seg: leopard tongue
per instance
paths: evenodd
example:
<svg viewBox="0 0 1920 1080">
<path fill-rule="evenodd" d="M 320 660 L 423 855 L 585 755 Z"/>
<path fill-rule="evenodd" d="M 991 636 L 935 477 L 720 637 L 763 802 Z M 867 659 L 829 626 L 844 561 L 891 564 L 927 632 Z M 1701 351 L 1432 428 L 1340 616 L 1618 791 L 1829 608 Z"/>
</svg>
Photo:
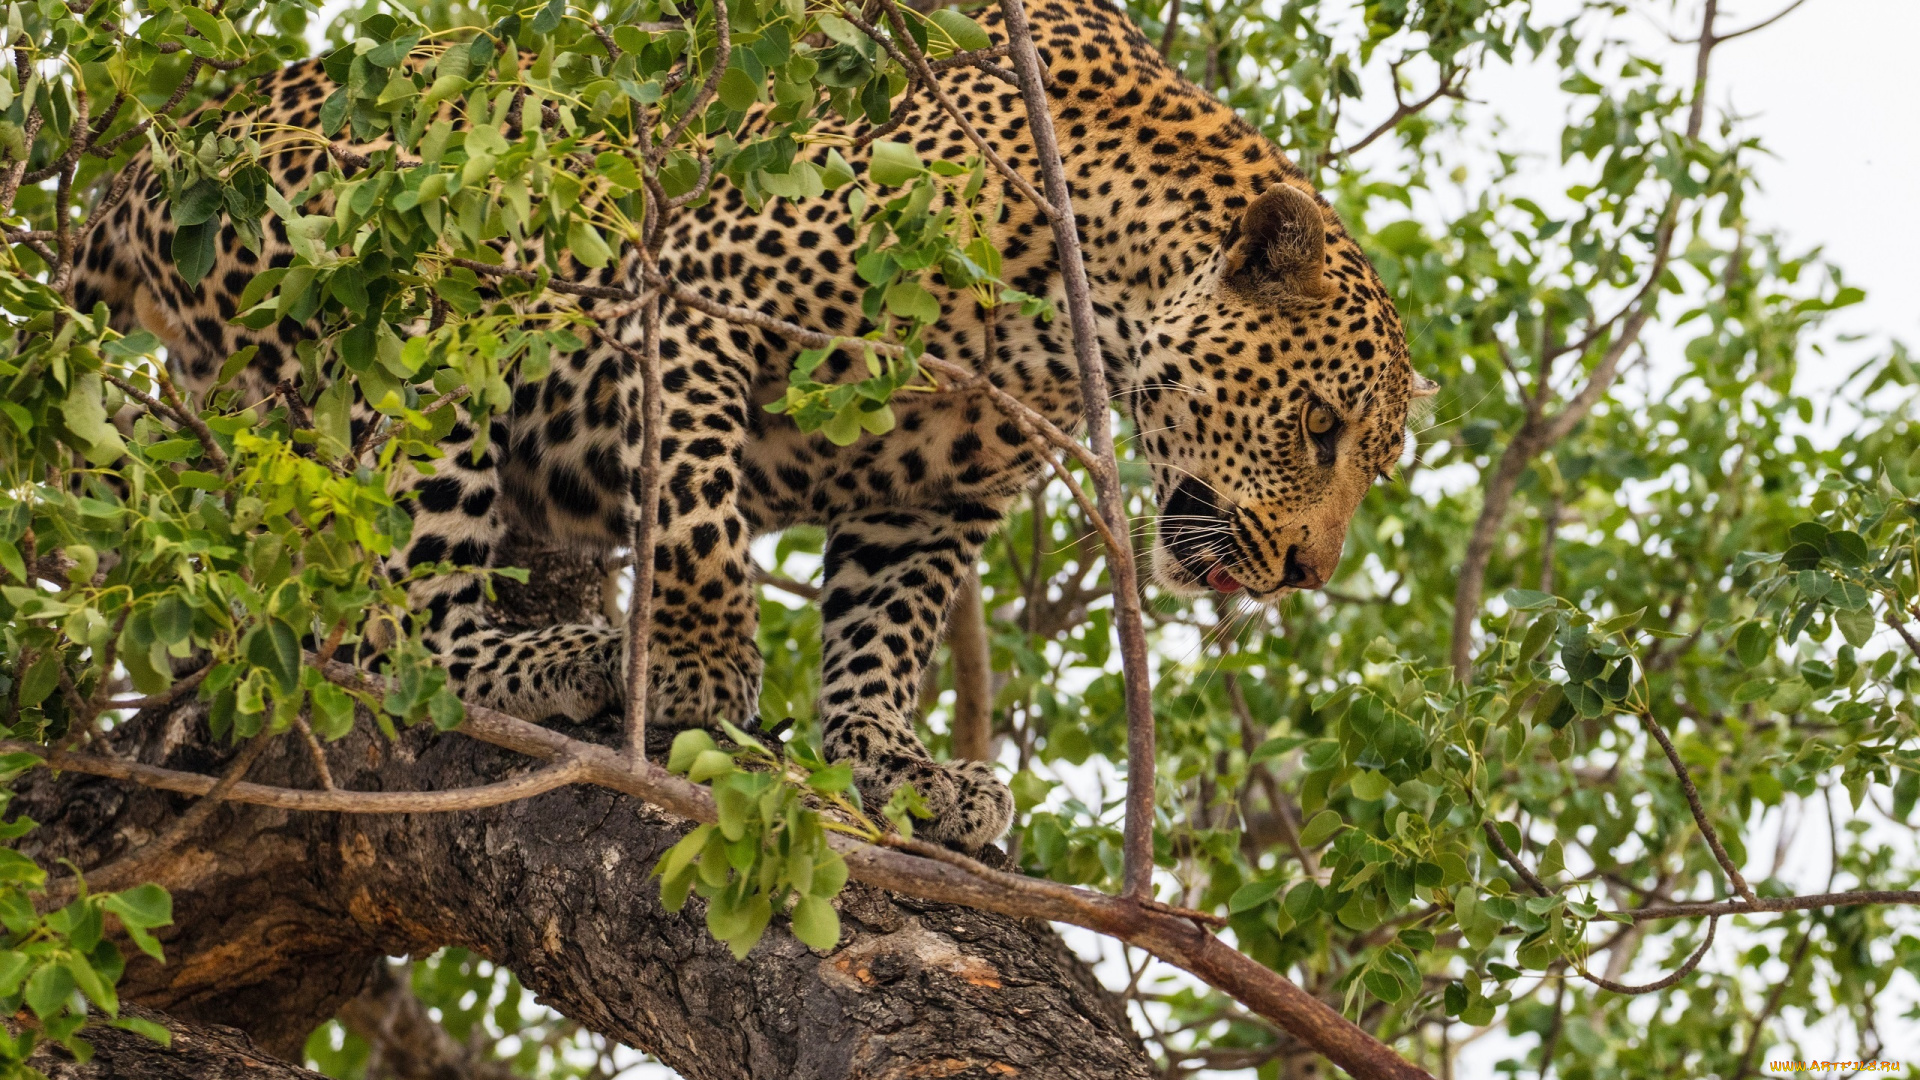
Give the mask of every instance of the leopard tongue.
<svg viewBox="0 0 1920 1080">
<path fill-rule="evenodd" d="M 1223 594 L 1230 594 L 1239 590 L 1242 586 L 1224 567 L 1216 566 L 1207 573 L 1207 582 L 1215 590 Z"/>
</svg>

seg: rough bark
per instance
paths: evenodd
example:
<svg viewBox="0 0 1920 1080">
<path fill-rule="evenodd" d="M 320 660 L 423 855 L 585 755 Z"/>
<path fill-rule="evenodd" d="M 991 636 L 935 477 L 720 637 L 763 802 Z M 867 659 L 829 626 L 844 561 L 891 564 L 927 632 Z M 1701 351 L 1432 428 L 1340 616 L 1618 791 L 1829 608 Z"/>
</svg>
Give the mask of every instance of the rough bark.
<svg viewBox="0 0 1920 1080">
<path fill-rule="evenodd" d="M 842 945 L 829 956 L 813 952 L 789 935 L 781 918 L 744 963 L 709 937 L 698 899 L 677 915 L 662 911 L 650 868 L 687 827 L 657 810 L 601 788 L 572 787 L 488 810 L 444 815 L 324 815 L 224 804 L 192 835 L 154 860 L 153 879 L 174 892 L 176 923 L 164 936 L 169 963 L 132 962 L 122 988 L 128 998 L 190 1020 L 235 1024 L 273 1054 L 294 1056 L 308 1032 L 363 990 L 378 958 L 462 945 L 511 969 L 549 1005 L 594 1030 L 654 1054 L 688 1078 L 941 1076 L 1146 1077 L 1150 1066 L 1119 1005 L 1045 924 L 900 897 L 857 884 L 844 893 Z M 61 857 L 97 868 L 142 846 L 186 810 L 189 798 L 90 777 L 40 774 L 23 780 L 19 808 L 43 823 L 21 846 L 48 867 Z M 365 725 L 325 751 L 336 784 L 351 790 L 434 790 L 496 782 L 538 765 L 470 739 L 415 729 L 389 744 Z M 211 746 L 200 709 L 190 705 L 166 715 L 137 717 L 115 734 L 117 751 L 142 761 L 216 774 L 229 754 Z M 247 775 L 261 783 L 312 786 L 316 770 L 298 733 L 277 739 Z M 618 720 L 579 733 L 618 745 Z"/>
<path fill-rule="evenodd" d="M 91 1061 L 82 1065 L 56 1046 L 43 1046 L 30 1062 L 51 1080 L 326 1080 L 321 1074 L 280 1061 L 258 1049 L 244 1032 L 228 1027 L 186 1022 L 129 1004 L 122 1011 L 166 1026 L 172 1034 L 171 1047 L 164 1047 L 141 1035 L 102 1026 L 89 1028 L 81 1036 L 95 1047 Z"/>
</svg>

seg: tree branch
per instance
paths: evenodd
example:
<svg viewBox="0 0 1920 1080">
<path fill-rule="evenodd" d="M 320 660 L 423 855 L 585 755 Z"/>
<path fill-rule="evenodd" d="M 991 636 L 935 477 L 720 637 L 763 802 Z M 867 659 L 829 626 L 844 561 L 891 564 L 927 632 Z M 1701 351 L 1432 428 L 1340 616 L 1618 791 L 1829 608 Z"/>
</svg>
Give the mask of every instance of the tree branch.
<svg viewBox="0 0 1920 1080">
<path fill-rule="evenodd" d="M 1100 349 L 1075 214 L 1049 107 L 1044 77 L 1022 0 L 1001 0 L 1012 60 L 1020 81 L 1032 138 L 1048 199 L 1057 212 L 1050 217 L 1067 303 L 1073 347 L 1079 371 L 1089 451 L 1100 464 L 1092 469 L 1100 517 L 1106 524 L 1106 555 L 1114 599 L 1113 626 L 1119 636 L 1128 722 L 1126 811 L 1123 843 L 1125 895 L 1141 900 L 1152 896 L 1155 771 L 1155 731 L 1151 697 L 1150 670 L 1134 551 L 1125 540 L 1131 532 L 1116 462 L 1111 419 L 1111 397 Z"/>
<path fill-rule="evenodd" d="M 1539 896 L 1543 897 L 1553 895 L 1553 891 L 1530 870 L 1507 844 L 1493 821 L 1486 820 L 1482 822 L 1483 832 L 1495 853 Z"/>
<path fill-rule="evenodd" d="M 958 759 L 991 761 L 993 693 L 988 635 L 980 581 L 977 569 L 969 568 L 956 589 L 956 597 L 948 618 L 947 641 L 951 658 L 955 700 L 952 724 L 952 756 Z"/>
<path fill-rule="evenodd" d="M 1680 967 L 1664 978 L 1639 986 L 1626 985 L 1588 972 L 1583 965 L 1576 964 L 1575 969 L 1583 978 L 1601 988 L 1617 994 L 1628 995 L 1640 995 L 1664 990 L 1676 984 L 1696 969 L 1713 943 L 1717 927 L 1717 916 L 1710 919 L 1708 931 L 1701 945 Z"/>
<path fill-rule="evenodd" d="M 1664 729 L 1652 716 L 1650 712 L 1642 712 L 1640 716 L 1643 725 L 1659 744 L 1674 769 L 1697 825 L 1735 892 L 1749 904 L 1757 903 L 1756 896 L 1725 849 L 1707 815 L 1691 776 Z"/>
</svg>

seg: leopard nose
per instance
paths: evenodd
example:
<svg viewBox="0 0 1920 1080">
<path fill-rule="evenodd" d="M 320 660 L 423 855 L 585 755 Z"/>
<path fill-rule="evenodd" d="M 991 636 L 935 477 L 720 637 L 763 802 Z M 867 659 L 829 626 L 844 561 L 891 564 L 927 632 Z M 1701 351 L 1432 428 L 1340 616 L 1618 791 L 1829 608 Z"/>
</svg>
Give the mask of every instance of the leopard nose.
<svg viewBox="0 0 1920 1080">
<path fill-rule="evenodd" d="M 1318 589 L 1325 585 L 1328 575 L 1320 567 L 1312 565 L 1311 561 L 1304 563 L 1299 559 L 1300 549 L 1298 545 L 1289 545 L 1284 564 L 1282 585 L 1286 587 L 1304 589 Z"/>
</svg>

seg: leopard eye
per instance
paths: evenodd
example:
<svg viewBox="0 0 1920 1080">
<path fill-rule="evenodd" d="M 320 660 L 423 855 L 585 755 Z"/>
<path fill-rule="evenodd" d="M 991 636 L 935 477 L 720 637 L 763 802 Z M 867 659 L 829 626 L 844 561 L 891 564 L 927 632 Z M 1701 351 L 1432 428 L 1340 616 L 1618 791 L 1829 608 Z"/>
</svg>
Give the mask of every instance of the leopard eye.
<svg viewBox="0 0 1920 1080">
<path fill-rule="evenodd" d="M 1337 457 L 1338 443 L 1344 424 L 1340 417 L 1325 405 L 1316 400 L 1309 404 L 1302 423 L 1313 446 L 1320 466 L 1330 466 Z"/>
</svg>

